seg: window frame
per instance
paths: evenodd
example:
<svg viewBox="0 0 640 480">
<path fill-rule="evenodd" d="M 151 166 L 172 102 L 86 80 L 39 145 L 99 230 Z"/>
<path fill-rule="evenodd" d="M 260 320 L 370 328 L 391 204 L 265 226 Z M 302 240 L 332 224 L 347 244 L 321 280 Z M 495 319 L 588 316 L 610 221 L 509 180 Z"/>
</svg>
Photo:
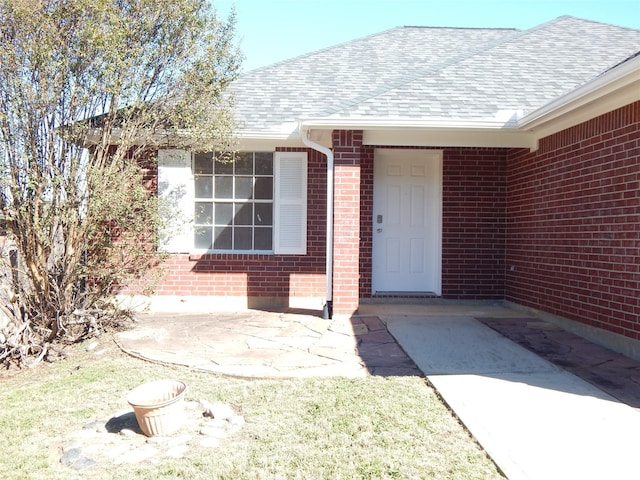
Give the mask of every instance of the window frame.
<svg viewBox="0 0 640 480">
<path fill-rule="evenodd" d="M 159 250 L 170 254 L 202 254 L 213 253 L 220 255 L 246 254 L 251 255 L 307 255 L 307 200 L 308 154 L 306 150 L 289 152 L 271 151 L 266 153 L 273 155 L 272 226 L 272 250 L 220 250 L 196 249 L 194 236 L 195 216 L 195 170 L 194 155 L 186 150 L 174 149 L 159 149 L 157 159 L 158 194 L 160 214 L 166 216 L 166 224 L 158 229 Z"/>
<path fill-rule="evenodd" d="M 264 151 L 242 151 L 236 153 L 239 158 L 230 163 L 231 172 L 216 172 L 216 152 L 203 153 L 203 155 L 211 155 L 212 166 L 211 173 L 200 173 L 196 171 L 196 159 L 197 153 L 192 154 L 192 168 L 194 180 L 194 196 L 193 201 L 194 215 L 193 219 L 194 231 L 192 246 L 193 250 L 199 253 L 273 255 L 274 229 L 274 207 L 275 202 L 274 193 L 275 187 L 274 152 Z M 250 240 L 253 247 L 256 243 L 256 228 L 270 229 L 270 239 L 271 249 L 249 249 L 233 248 L 237 239 L 236 234 L 246 228 L 251 230 Z M 256 223 L 256 205 L 271 205 L 271 224 L 263 227 Z M 255 198 L 255 191 L 256 181 L 261 178 L 270 178 L 271 194 L 270 198 Z M 199 228 L 211 228 L 211 248 L 196 248 L 196 233 Z M 220 228 L 229 228 L 231 248 L 215 248 L 216 232 Z M 203 204 L 211 203 L 211 223 L 197 223 L 197 203 Z M 238 205 L 251 205 L 251 223 L 243 224 L 235 224 Z M 216 220 L 216 204 L 221 205 L 227 204 L 231 206 L 230 223 L 224 225 Z M 211 177 L 211 197 L 198 197 L 196 182 L 198 178 L 208 178 Z M 258 159 L 256 154 L 269 154 L 271 163 L 270 168 L 270 173 L 266 174 L 257 172 L 256 164 Z M 238 197 L 236 192 L 242 178 L 250 178 L 252 184 L 251 195 L 245 198 Z M 219 196 L 216 187 L 218 179 L 230 179 L 231 196 Z M 241 156 L 245 156 L 251 153 L 251 173 L 236 171 Z"/>
</svg>

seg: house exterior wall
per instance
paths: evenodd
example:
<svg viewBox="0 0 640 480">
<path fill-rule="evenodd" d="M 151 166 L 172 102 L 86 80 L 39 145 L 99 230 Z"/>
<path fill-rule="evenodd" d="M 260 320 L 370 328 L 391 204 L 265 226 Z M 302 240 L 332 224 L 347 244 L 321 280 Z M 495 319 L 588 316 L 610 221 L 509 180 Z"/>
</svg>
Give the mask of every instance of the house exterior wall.
<svg viewBox="0 0 640 480">
<path fill-rule="evenodd" d="M 312 298 L 320 299 L 326 296 L 325 256 L 326 242 L 325 234 L 326 216 L 326 157 L 315 150 L 282 148 L 277 151 L 308 151 L 308 199 L 307 255 L 277 255 L 220 253 L 210 254 L 170 254 L 162 268 L 163 273 L 157 283 L 154 294 L 160 296 L 187 297 L 199 296 L 212 298 L 211 303 L 219 302 L 224 297 L 242 299 L 248 307 L 273 306 L 289 306 L 289 298 L 307 299 Z M 322 304 L 319 300 L 316 308 L 322 309 Z M 140 293 L 130 289 L 127 293 Z"/>
<path fill-rule="evenodd" d="M 506 149 L 468 148 L 443 148 L 443 224 L 442 261 L 443 297 L 453 299 L 483 299 L 504 298 L 504 246 Z M 214 303 L 223 297 L 245 299 L 249 306 L 290 305 L 290 298 L 324 298 L 326 294 L 325 264 L 326 196 L 326 157 L 315 150 L 307 150 L 309 155 L 307 255 L 199 254 L 172 254 L 167 259 L 155 295 L 179 297 L 212 297 Z M 385 147 L 364 145 L 362 131 L 336 131 L 333 135 L 335 167 L 333 306 L 335 315 L 349 315 L 357 310 L 360 298 L 371 298 L 372 260 L 373 187 L 374 148 Z"/>
<path fill-rule="evenodd" d="M 443 154 L 442 271 L 442 297 L 449 299 L 504 299 L 506 186 L 506 160 L 509 149 L 481 148 L 452 148 L 442 147 Z M 361 164 L 361 187 L 360 298 L 371 298 L 372 272 L 373 174 L 373 150 L 384 146 L 367 146 L 363 151 L 363 160 Z"/>
<path fill-rule="evenodd" d="M 368 149 L 363 146 L 363 131 L 334 131 L 333 136 L 334 170 L 334 207 L 333 258 L 333 314 L 349 316 L 358 310 L 359 301 L 361 219 L 361 164 L 367 162 Z"/>
<path fill-rule="evenodd" d="M 443 208 L 442 297 L 452 299 L 504 299 L 506 186 L 506 160 L 508 150 L 484 148 L 457 148 L 444 150 L 443 167 Z"/>
<path fill-rule="evenodd" d="M 640 340 L 640 101 L 636 103 L 542 139 L 538 151 L 492 148 L 438 148 L 443 151 L 442 258 L 442 297 L 449 299 L 502 299 Z M 255 255 L 239 254 L 171 255 L 156 291 L 157 295 L 246 298 L 248 306 L 287 305 L 290 298 L 325 298 L 326 157 L 315 150 L 307 150 L 308 156 L 308 230 L 307 255 Z M 348 315 L 356 310 L 360 299 L 371 297 L 374 149 L 386 147 L 364 145 L 361 131 L 340 131 L 333 134 L 335 162 L 334 313 Z"/>
<path fill-rule="evenodd" d="M 530 152 L 523 150 L 513 152 L 507 162 L 507 215 L 506 300 L 634 339 L 640 338 L 640 101 L 632 104 L 542 139 L 538 151 Z"/>
</svg>

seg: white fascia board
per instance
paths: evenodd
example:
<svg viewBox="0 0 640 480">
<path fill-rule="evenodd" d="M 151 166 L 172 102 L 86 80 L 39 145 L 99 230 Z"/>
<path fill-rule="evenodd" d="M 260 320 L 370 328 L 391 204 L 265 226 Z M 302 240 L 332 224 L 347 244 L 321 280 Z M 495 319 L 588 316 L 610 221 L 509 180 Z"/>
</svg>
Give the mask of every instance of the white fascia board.
<svg viewBox="0 0 640 480">
<path fill-rule="evenodd" d="M 536 140 L 530 132 L 519 131 L 512 121 L 479 120 L 425 119 L 391 119 L 387 118 L 347 119 L 315 118 L 302 120 L 302 128 L 315 131 L 325 129 L 329 130 L 336 129 L 363 130 L 363 144 L 370 145 L 409 146 L 464 147 L 474 146 L 479 147 L 528 148 L 533 149 L 537 148 Z"/>
<path fill-rule="evenodd" d="M 516 122 L 510 121 L 503 121 L 492 119 L 457 119 L 433 117 L 422 119 L 413 119 L 385 117 L 337 118 L 329 117 L 322 118 L 301 118 L 303 127 L 310 129 L 368 130 L 398 130 L 450 129 L 486 129 L 497 130 L 514 127 Z"/>
<path fill-rule="evenodd" d="M 284 135 L 284 134 L 268 132 L 257 132 L 239 131 L 236 137 L 238 149 L 245 151 L 274 151 L 278 147 L 291 147 L 291 148 L 304 146 L 297 135 L 291 134 Z"/>
<path fill-rule="evenodd" d="M 331 137 L 331 131 L 335 129 L 363 130 L 363 144 L 368 145 L 443 147 L 484 147 L 525 148 L 534 149 L 538 147 L 532 132 L 522 132 L 512 128 L 494 129 L 477 129 L 459 128 L 455 129 L 435 128 L 400 128 L 390 126 L 386 128 L 367 128 L 363 126 L 326 126 L 321 129 L 317 126 L 310 128 L 304 124 L 303 129 L 308 130 L 316 142 L 328 148 L 332 148 Z M 237 137 L 239 150 L 272 151 L 277 147 L 304 147 L 303 143 L 298 138 L 282 137 L 278 138 L 267 136 L 241 134 Z"/>
<path fill-rule="evenodd" d="M 640 56 L 624 63 L 567 94 L 528 114 L 517 121 L 517 127 L 522 130 L 536 131 L 536 138 L 540 138 L 611 111 L 634 102 L 640 100 Z"/>
</svg>

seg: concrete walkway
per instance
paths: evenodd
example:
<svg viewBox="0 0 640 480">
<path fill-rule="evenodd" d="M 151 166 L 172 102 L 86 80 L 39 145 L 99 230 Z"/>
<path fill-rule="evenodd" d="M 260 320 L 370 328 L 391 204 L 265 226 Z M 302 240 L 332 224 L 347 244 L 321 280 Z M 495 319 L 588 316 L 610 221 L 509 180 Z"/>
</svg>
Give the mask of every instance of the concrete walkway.
<svg viewBox="0 0 640 480">
<path fill-rule="evenodd" d="M 420 368 L 442 397 L 510 480 L 527 479 L 553 480 L 578 479 L 640 479 L 637 456 L 640 433 L 640 412 L 591 384 L 559 367 L 506 338 L 472 316 L 389 316 L 382 317 L 389 330 Z M 613 369 L 609 383 L 622 385 L 625 370 Z M 525 325 L 529 322 L 539 328 L 543 324 L 536 319 L 519 318 L 516 324 Z M 582 342 L 590 351 L 601 350 L 586 342 Z M 619 356 L 609 351 L 614 363 Z"/>
<path fill-rule="evenodd" d="M 640 433 L 640 413 L 630 405 L 640 406 L 640 364 L 574 336 L 536 318 L 528 318 L 499 304 L 474 305 L 363 305 L 360 310 L 362 315 L 349 320 L 323 320 L 314 312 L 240 312 L 231 314 L 143 316 L 135 328 L 117 335 L 117 340 L 125 351 L 144 358 L 189 366 L 217 373 L 251 377 L 352 376 L 381 375 L 424 375 L 502 470 L 509 479 L 640 479 L 636 458 Z"/>
</svg>

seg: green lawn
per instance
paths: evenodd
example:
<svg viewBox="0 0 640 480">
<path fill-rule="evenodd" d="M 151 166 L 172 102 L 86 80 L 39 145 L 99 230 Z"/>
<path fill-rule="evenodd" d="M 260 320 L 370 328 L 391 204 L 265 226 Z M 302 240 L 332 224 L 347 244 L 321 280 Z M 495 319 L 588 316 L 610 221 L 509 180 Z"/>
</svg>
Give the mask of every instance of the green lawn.
<svg viewBox="0 0 640 480">
<path fill-rule="evenodd" d="M 98 356 L 84 351 L 80 346 L 72 349 L 67 359 L 0 378 L 0 436 L 4 439 L 0 455 L 0 477 L 8 479 L 150 479 L 167 478 L 200 479 L 483 479 L 503 478 L 493 464 L 421 377 L 371 377 L 363 379 L 321 378 L 293 380 L 247 380 L 226 378 L 204 373 L 153 364 L 126 356 L 104 337 L 107 352 Z M 177 378 L 188 384 L 187 399 L 228 402 L 243 416 L 247 422 L 240 432 L 223 440 L 218 448 L 210 449 L 195 448 L 183 459 L 159 458 L 156 462 L 131 465 L 99 465 L 83 472 L 76 472 L 59 463 L 64 435 L 95 419 L 105 419 L 128 408 L 125 395 L 132 388 L 146 381 L 160 378 Z"/>
</svg>

